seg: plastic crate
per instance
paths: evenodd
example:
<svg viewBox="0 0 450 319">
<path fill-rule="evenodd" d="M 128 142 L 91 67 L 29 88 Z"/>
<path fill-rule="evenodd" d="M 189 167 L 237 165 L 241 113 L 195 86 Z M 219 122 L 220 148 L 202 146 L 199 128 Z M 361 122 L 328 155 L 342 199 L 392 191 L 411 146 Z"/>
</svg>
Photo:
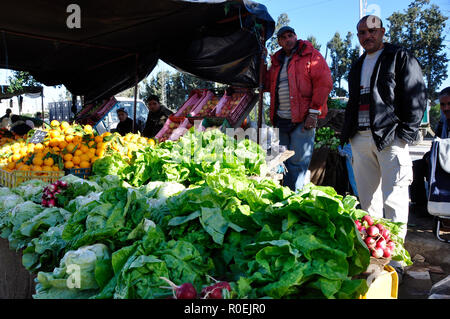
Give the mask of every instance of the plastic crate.
<svg viewBox="0 0 450 319">
<path fill-rule="evenodd" d="M 177 140 L 189 130 L 193 125 L 190 121 L 186 118 L 173 132 L 168 139 L 173 141 Z"/>
<path fill-rule="evenodd" d="M 155 135 L 155 139 L 156 139 L 160 142 L 162 142 L 168 139 L 172 135 L 173 131 L 177 129 L 181 124 L 182 123 L 181 121 L 177 122 L 174 121 L 169 117 L 166 121 L 164 125 L 159 132 Z"/>
<path fill-rule="evenodd" d="M 64 170 L 66 176 L 67 175 L 71 174 L 84 179 L 87 179 L 88 177 L 91 173 L 91 168 L 73 168 Z"/>
<path fill-rule="evenodd" d="M 18 171 L 18 170 L 10 172 L 0 169 L 0 184 L 5 187 L 13 188 L 18 186 L 22 183 L 26 181 L 34 179 L 41 180 L 45 182 L 52 183 L 58 180 L 64 176 L 64 171 Z"/>
<path fill-rule="evenodd" d="M 204 89 L 200 90 L 192 90 L 190 93 L 189 97 L 186 101 L 174 115 L 174 116 L 179 117 L 185 117 L 191 114 L 191 113 L 204 98 L 207 94 L 208 90 Z"/>
<path fill-rule="evenodd" d="M 206 93 L 202 99 L 192 111 L 189 115 L 189 116 L 196 117 L 204 117 L 202 118 L 212 115 L 214 115 L 215 111 L 216 108 L 220 100 L 215 96 L 213 92 L 207 90 Z M 205 108 L 204 110 L 204 106 L 208 106 Z"/>
<path fill-rule="evenodd" d="M 215 110 L 215 117 L 223 117 L 227 119 L 231 126 L 235 126 L 239 124 L 243 117 L 247 116 L 254 103 L 253 104 L 255 94 L 252 90 L 243 88 L 233 88 L 233 93 L 230 95 L 224 95 L 219 102 Z M 224 109 L 228 107 L 230 105 L 233 107 L 228 112 L 224 112 Z"/>
<path fill-rule="evenodd" d="M 398 295 L 398 276 L 394 268 L 388 265 L 385 265 L 383 270 L 376 278 L 371 284 L 368 290 L 364 296 L 360 296 L 359 299 L 397 299 Z"/>
</svg>

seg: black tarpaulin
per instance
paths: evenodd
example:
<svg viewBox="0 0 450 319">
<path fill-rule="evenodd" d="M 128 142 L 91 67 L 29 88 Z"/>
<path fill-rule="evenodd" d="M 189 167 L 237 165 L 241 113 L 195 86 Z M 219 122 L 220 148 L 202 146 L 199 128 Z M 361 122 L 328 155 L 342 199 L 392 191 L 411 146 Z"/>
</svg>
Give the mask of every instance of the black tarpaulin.
<svg viewBox="0 0 450 319">
<path fill-rule="evenodd" d="M 43 93 L 43 87 L 41 86 L 23 86 L 20 90 L 15 90 L 12 94 L 9 90 L 9 86 L 7 85 L 0 85 L 0 100 L 4 99 L 8 99 L 14 97 L 14 96 L 27 95 L 35 95 L 39 94 L 40 97 Z"/>
<path fill-rule="evenodd" d="M 66 11 L 73 0 L 21 0 L 20 4 L 12 1 L 2 3 L 0 13 L 0 67 L 30 72 L 37 81 L 49 86 L 63 84 L 73 95 L 84 95 L 87 102 L 108 97 L 132 86 L 150 73 L 160 59 L 181 70 L 211 81 L 247 87 L 257 87 L 261 49 L 258 37 L 264 35 L 264 42 L 273 34 L 274 22 L 264 6 L 247 0 L 209 3 L 171 0 L 134 0 L 130 1 L 104 0 L 77 1 L 80 15 L 80 28 L 69 28 L 67 23 L 78 11 Z"/>
</svg>

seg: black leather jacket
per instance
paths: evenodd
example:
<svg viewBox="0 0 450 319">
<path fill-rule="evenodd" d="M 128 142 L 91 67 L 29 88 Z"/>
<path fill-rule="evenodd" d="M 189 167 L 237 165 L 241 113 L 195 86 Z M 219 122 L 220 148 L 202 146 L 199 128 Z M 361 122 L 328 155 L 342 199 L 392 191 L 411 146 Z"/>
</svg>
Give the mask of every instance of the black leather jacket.
<svg viewBox="0 0 450 319">
<path fill-rule="evenodd" d="M 426 107 L 426 91 L 421 68 L 416 58 L 405 49 L 385 42 L 384 49 L 376 64 L 371 78 L 370 117 L 370 124 L 373 137 L 379 151 L 391 144 L 396 136 L 397 136 L 410 144 L 418 139 L 419 129 Z M 360 90 L 361 69 L 366 53 L 365 53 L 352 66 L 349 76 L 349 99 L 345 113 L 345 120 L 341 136 L 341 145 L 346 143 L 357 133 Z"/>
</svg>

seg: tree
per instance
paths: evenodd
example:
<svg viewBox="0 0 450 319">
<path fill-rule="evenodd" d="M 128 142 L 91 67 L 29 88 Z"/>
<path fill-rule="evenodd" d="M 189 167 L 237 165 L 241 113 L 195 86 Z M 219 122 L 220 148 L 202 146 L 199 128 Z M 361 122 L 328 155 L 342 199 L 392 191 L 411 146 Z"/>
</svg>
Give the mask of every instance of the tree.
<svg viewBox="0 0 450 319">
<path fill-rule="evenodd" d="M 266 46 L 268 50 L 268 59 L 271 54 L 272 54 L 276 52 L 280 47 L 278 43 L 277 35 L 276 35 L 279 29 L 284 26 L 288 26 L 290 22 L 290 20 L 287 14 L 288 13 L 282 13 L 278 18 L 274 33 L 271 38 L 267 41 Z"/>
<path fill-rule="evenodd" d="M 387 35 L 390 42 L 406 48 L 416 57 L 421 65 L 427 87 L 428 98 L 432 100 L 437 99 L 437 91 L 440 85 L 447 77 L 447 64 L 449 60 L 444 52 L 445 30 L 447 17 L 442 14 L 438 6 L 434 4 L 430 6 L 430 0 L 414 0 L 403 13 L 399 12 L 395 12 L 387 19 L 390 23 L 389 29 Z"/>
<path fill-rule="evenodd" d="M 26 86 L 32 86 L 34 87 L 41 86 L 31 75 L 30 73 L 23 71 L 14 71 L 12 72 L 12 76 L 8 77 L 9 85 L 8 90 L 10 93 L 14 93 L 20 91 Z"/>
<path fill-rule="evenodd" d="M 317 38 L 315 36 L 311 35 L 307 37 L 307 41 L 311 42 L 311 43 L 316 50 L 320 51 L 321 46 L 318 42 Z"/>
<path fill-rule="evenodd" d="M 348 32 L 345 40 L 341 39 L 339 32 L 336 32 L 332 39 L 327 43 L 327 47 L 330 51 L 331 62 L 331 66 L 330 68 L 333 79 L 333 93 L 337 96 L 347 96 L 347 91 L 341 87 L 341 81 L 347 77 L 351 66 L 353 51 L 351 47 L 352 45 L 352 33 Z"/>
<path fill-rule="evenodd" d="M 163 94 L 165 93 L 167 97 L 166 106 L 173 110 L 179 109 L 187 99 L 191 91 L 195 89 L 208 89 L 220 94 L 224 92 L 226 85 L 210 81 L 203 80 L 188 73 L 180 72 L 176 72 L 160 71 L 154 76 L 143 81 L 143 86 L 141 90 L 144 99 L 151 95 L 156 95 L 160 97 L 161 103 Z"/>
</svg>

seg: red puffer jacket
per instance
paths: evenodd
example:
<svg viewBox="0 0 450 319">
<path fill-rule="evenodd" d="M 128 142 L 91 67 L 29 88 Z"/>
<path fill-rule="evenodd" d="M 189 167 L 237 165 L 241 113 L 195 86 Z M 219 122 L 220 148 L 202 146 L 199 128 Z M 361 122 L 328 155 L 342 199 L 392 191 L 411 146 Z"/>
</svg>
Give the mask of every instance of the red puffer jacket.
<svg viewBox="0 0 450 319">
<path fill-rule="evenodd" d="M 319 51 L 314 48 L 310 42 L 299 39 L 297 49 L 288 66 L 288 73 L 291 103 L 292 121 L 298 123 L 303 122 L 307 114 L 309 109 L 321 110 L 320 118 L 324 118 L 328 112 L 327 103 L 328 96 L 332 89 L 333 84 L 329 67 Z M 284 57 L 284 52 L 282 48 L 274 54 L 271 58 L 272 63 L 271 67 L 265 75 L 265 90 L 270 92 L 271 101 L 270 104 L 270 117 L 273 124 L 274 122 L 274 115 L 278 106 L 276 96 L 279 75 Z"/>
</svg>

